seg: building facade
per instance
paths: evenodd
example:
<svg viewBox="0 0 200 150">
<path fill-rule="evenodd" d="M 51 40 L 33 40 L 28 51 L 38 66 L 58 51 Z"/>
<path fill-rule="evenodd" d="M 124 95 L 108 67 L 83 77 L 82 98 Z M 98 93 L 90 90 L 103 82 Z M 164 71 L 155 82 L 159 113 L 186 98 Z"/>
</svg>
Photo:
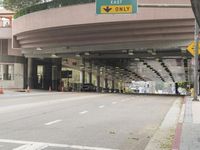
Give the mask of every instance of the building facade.
<svg viewBox="0 0 200 150">
<path fill-rule="evenodd" d="M 23 88 L 24 86 L 24 78 L 25 74 L 24 71 L 25 63 L 25 59 L 22 55 L 20 49 L 13 49 L 12 46 L 12 28 L 13 12 L 5 10 L 6 9 L 0 9 L 0 86 L 6 89 L 16 89 Z"/>
</svg>

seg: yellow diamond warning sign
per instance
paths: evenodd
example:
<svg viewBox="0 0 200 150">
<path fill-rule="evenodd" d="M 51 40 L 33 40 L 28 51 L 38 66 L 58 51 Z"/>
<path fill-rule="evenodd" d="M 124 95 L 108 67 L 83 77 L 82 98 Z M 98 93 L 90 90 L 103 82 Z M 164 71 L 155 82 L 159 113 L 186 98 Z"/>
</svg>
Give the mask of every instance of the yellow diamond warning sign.
<svg viewBox="0 0 200 150">
<path fill-rule="evenodd" d="M 133 12 L 133 8 L 132 5 L 111 5 L 109 6 L 101 6 L 101 14 L 131 14 Z"/>
<path fill-rule="evenodd" d="M 187 49 L 194 57 L 195 51 L 195 42 L 193 41 L 187 48 Z M 198 44 L 199 49 L 198 50 L 198 54 L 200 54 L 200 41 Z"/>
</svg>

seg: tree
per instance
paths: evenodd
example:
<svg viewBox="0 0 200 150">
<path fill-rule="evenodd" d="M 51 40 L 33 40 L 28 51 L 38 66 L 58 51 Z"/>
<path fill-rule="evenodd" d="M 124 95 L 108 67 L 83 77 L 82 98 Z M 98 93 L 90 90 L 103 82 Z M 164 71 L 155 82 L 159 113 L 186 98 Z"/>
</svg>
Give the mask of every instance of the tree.
<svg viewBox="0 0 200 150">
<path fill-rule="evenodd" d="M 36 4 L 42 2 L 42 0 L 3 0 L 3 7 L 6 9 L 14 11 L 18 11 L 18 10 L 31 6 Z"/>
<path fill-rule="evenodd" d="M 0 0 L 0 7 L 3 7 L 3 0 Z"/>
</svg>

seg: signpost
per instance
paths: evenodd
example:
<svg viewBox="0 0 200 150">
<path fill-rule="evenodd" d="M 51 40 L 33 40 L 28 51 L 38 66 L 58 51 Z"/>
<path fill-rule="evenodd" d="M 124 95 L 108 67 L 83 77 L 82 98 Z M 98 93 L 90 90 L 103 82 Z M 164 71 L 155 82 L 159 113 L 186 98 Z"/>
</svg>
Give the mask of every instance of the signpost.
<svg viewBox="0 0 200 150">
<path fill-rule="evenodd" d="M 190 44 L 187 48 L 187 49 L 194 57 L 195 53 L 195 46 L 196 44 L 194 40 L 191 44 L 190 42 Z M 200 53 L 200 42 L 198 42 L 198 48 L 199 46 L 198 51 L 198 56 Z"/>
<path fill-rule="evenodd" d="M 193 97 L 194 95 L 193 100 L 195 101 L 199 101 L 198 96 L 198 82 L 199 82 L 198 78 L 198 74 L 199 62 L 198 58 L 199 42 L 199 26 L 196 20 L 195 23 L 195 33 L 194 38 L 195 42 L 194 46 L 195 44 L 195 50 L 194 57 L 195 61 L 194 70 L 194 93 Z"/>
<path fill-rule="evenodd" d="M 96 0 L 96 13 L 99 14 L 131 14 L 136 13 L 138 8 L 137 1 L 138 0 Z"/>
</svg>

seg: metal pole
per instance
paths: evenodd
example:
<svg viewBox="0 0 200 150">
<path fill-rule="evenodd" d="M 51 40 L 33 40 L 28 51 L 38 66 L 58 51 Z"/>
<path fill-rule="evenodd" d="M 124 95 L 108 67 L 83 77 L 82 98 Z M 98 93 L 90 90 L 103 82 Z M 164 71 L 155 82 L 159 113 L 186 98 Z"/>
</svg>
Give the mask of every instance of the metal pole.
<svg viewBox="0 0 200 150">
<path fill-rule="evenodd" d="M 199 35 L 198 37 L 199 33 L 199 26 L 196 20 L 195 21 L 195 33 L 194 37 L 195 43 L 195 50 L 194 61 L 195 59 L 194 68 L 194 95 L 193 100 L 195 101 L 199 101 L 198 98 L 198 81 L 199 83 L 198 76 L 198 69 L 199 65 L 198 58 L 198 54 L 199 44 L 198 46 L 199 40 Z"/>
</svg>

